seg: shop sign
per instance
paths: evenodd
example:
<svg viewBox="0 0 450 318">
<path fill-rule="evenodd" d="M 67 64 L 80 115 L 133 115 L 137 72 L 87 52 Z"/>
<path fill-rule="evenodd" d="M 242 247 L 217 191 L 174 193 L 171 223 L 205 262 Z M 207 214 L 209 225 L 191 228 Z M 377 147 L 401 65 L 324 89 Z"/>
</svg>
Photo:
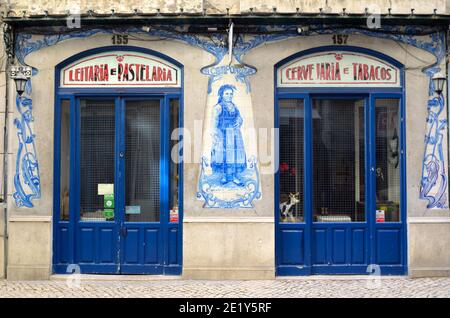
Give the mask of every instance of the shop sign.
<svg viewBox="0 0 450 318">
<path fill-rule="evenodd" d="M 401 87 L 400 72 L 398 68 L 384 61 L 371 56 L 354 52 L 336 51 L 331 52 L 323 52 L 302 57 L 286 64 L 278 68 L 277 80 L 278 87 L 313 87 L 317 86 L 338 87 L 365 87 L 369 86 L 378 87 Z"/>
<path fill-rule="evenodd" d="M 77 61 L 62 69 L 60 76 L 60 87 L 87 87 L 91 88 L 100 87 L 181 87 L 181 73 L 179 68 L 172 64 L 155 56 L 136 52 L 124 51 L 115 51 L 90 56 Z"/>
</svg>

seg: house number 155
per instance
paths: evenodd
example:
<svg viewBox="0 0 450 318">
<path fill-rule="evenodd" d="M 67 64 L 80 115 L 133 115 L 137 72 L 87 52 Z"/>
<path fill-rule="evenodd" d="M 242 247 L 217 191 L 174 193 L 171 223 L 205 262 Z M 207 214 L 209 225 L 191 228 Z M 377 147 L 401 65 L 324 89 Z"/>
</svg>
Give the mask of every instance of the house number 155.
<svg viewBox="0 0 450 318">
<path fill-rule="evenodd" d="M 124 45 L 128 44 L 128 35 L 122 35 L 114 34 L 112 37 L 112 44 L 117 45 Z"/>
</svg>

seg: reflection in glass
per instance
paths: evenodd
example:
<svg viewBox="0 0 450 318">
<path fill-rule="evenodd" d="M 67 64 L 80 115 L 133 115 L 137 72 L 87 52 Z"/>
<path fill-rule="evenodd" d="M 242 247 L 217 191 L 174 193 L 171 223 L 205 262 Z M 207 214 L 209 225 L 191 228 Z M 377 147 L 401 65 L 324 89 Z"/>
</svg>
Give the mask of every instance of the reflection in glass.
<svg viewBox="0 0 450 318">
<path fill-rule="evenodd" d="M 313 171 L 313 222 L 365 222 L 365 159 L 364 100 L 313 100 L 313 157 L 312 161 Z"/>
<path fill-rule="evenodd" d="M 107 185 L 114 186 L 115 116 L 115 105 L 114 100 L 102 100 L 92 99 L 92 100 L 80 100 L 80 158 L 80 221 L 114 221 L 114 210 L 113 205 L 108 204 L 104 194 L 103 190 L 100 185 Z M 111 192 L 112 200 L 114 202 L 113 195 Z"/>
<path fill-rule="evenodd" d="M 70 180 L 70 111 L 70 100 L 62 100 L 60 106 L 61 104 L 60 133 L 60 144 L 61 148 L 60 157 L 60 221 L 69 221 L 69 202 Z"/>
<path fill-rule="evenodd" d="M 126 222 L 159 222 L 160 218 L 160 100 L 150 100 L 148 101 L 130 101 L 126 103 L 126 148 L 125 163 L 126 169 L 125 173 L 126 183 L 125 193 L 126 217 Z"/>
<path fill-rule="evenodd" d="M 376 208 L 376 222 L 400 222 L 400 150 L 399 99 L 377 99 L 375 107 L 376 119 Z"/>
<path fill-rule="evenodd" d="M 280 99 L 279 103 L 279 175 L 280 181 L 279 186 L 280 221 L 292 223 L 299 222 L 304 222 L 304 214 L 303 210 L 304 204 L 304 177 L 304 104 L 302 99 Z"/>
<path fill-rule="evenodd" d="M 170 178 L 169 209 L 170 207 L 169 216 L 169 221 L 174 223 L 179 222 L 179 170 L 178 157 L 180 149 L 178 148 L 179 140 L 174 140 L 173 141 L 171 137 L 171 145 L 170 143 L 171 154 L 175 154 L 177 158 L 172 157 L 170 161 Z M 175 129 L 179 128 L 179 100 L 171 100 L 170 105 L 170 131 L 171 135 Z M 180 135 L 176 133 L 173 137 L 177 137 Z"/>
</svg>

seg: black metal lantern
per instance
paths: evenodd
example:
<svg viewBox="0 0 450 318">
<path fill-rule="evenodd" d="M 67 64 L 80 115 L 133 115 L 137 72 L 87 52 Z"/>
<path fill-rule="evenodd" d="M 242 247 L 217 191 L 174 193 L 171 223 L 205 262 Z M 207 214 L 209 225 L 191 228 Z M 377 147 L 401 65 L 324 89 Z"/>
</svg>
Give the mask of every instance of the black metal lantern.
<svg viewBox="0 0 450 318">
<path fill-rule="evenodd" d="M 25 90 L 28 79 L 27 77 L 21 74 L 14 78 L 14 79 L 16 87 L 16 91 L 20 97 L 21 96 Z"/>
<path fill-rule="evenodd" d="M 17 66 L 13 66 L 12 65 L 10 73 L 11 77 L 15 82 L 17 95 L 21 96 L 25 91 L 27 82 L 31 77 L 32 71 L 31 67 Z"/>
<path fill-rule="evenodd" d="M 435 92 L 439 95 L 443 92 L 445 83 L 446 81 L 446 76 L 441 73 L 436 73 L 433 77 L 432 79 L 433 81 Z"/>
</svg>

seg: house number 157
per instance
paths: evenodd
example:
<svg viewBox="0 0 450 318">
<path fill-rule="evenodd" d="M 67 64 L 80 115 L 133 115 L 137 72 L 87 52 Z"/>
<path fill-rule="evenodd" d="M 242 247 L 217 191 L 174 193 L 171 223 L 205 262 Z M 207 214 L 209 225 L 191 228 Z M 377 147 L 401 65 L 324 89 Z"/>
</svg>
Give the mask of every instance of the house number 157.
<svg viewBox="0 0 450 318">
<path fill-rule="evenodd" d="M 333 43 L 339 45 L 343 45 L 347 44 L 347 41 L 349 36 L 347 35 L 333 35 L 332 40 L 333 38 Z"/>
</svg>

